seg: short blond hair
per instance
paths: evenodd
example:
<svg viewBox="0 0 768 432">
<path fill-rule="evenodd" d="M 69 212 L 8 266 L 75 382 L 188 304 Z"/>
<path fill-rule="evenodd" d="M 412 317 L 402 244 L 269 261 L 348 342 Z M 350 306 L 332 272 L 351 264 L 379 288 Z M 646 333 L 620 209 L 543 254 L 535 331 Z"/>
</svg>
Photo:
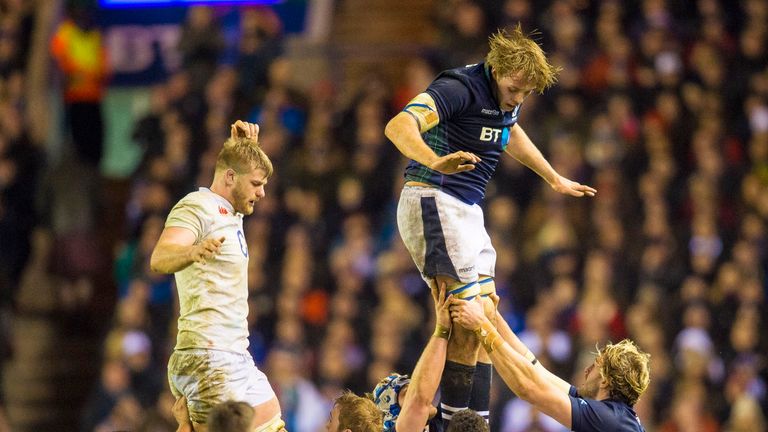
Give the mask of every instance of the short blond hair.
<svg viewBox="0 0 768 432">
<path fill-rule="evenodd" d="M 383 414 L 372 400 L 368 398 L 359 396 L 348 390 L 334 400 L 334 407 L 338 407 L 339 430 L 342 431 L 348 429 L 354 432 L 381 432 L 383 429 Z"/>
<path fill-rule="evenodd" d="M 547 88 L 552 86 L 557 80 L 557 75 L 562 68 L 551 65 L 548 60 L 542 48 L 528 35 L 524 33 L 520 23 L 510 31 L 500 30 L 489 37 L 489 52 L 486 57 L 486 64 L 491 67 L 501 77 L 510 77 L 521 72 L 524 79 L 533 84 L 537 93 L 542 93 Z"/>
<path fill-rule="evenodd" d="M 639 398 L 646 390 L 650 382 L 650 354 L 641 351 L 634 342 L 627 338 L 615 344 L 608 344 L 597 352 L 597 363 L 602 378 L 608 382 L 610 397 L 624 402 L 631 406 L 635 404 Z"/>
<path fill-rule="evenodd" d="M 249 173 L 256 169 L 263 169 L 269 178 L 273 173 L 273 166 L 269 158 L 261 148 L 256 140 L 249 138 L 237 137 L 239 138 L 229 138 L 224 144 L 217 157 L 215 172 L 217 172 L 228 169 L 232 169 L 239 174 Z"/>
</svg>

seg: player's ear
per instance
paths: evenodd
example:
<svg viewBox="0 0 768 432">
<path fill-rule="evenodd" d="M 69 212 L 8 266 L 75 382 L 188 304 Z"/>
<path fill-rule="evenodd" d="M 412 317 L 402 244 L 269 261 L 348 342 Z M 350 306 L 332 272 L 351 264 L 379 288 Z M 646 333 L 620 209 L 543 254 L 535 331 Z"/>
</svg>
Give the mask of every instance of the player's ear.
<svg viewBox="0 0 768 432">
<path fill-rule="evenodd" d="M 610 383 L 609 383 L 608 379 L 604 378 L 602 378 L 600 384 L 600 388 L 607 390 L 605 391 L 610 391 L 611 387 Z"/>
<path fill-rule="evenodd" d="M 230 168 L 228 168 L 225 172 L 225 180 L 227 185 L 231 185 L 235 183 L 235 174 L 236 174 L 234 170 Z"/>
</svg>

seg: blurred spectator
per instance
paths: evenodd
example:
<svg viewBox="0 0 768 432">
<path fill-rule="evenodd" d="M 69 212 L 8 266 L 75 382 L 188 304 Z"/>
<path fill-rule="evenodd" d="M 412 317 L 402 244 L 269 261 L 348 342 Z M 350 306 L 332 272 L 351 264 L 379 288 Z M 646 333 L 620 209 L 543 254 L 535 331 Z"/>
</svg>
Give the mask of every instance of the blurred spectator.
<svg viewBox="0 0 768 432">
<path fill-rule="evenodd" d="M 63 92 L 69 129 L 76 154 L 80 160 L 98 168 L 103 152 L 104 130 L 101 105 L 109 73 L 107 53 L 103 44 L 101 31 L 97 28 L 93 9 L 74 2 L 68 9 L 68 16 L 58 27 L 51 42 L 51 52 L 64 79 Z"/>
<path fill-rule="evenodd" d="M 201 90 L 213 73 L 225 47 L 223 35 L 218 25 L 214 9 L 206 6 L 193 6 L 188 9 L 187 17 L 180 36 L 178 49 L 182 56 L 182 66 L 190 75 L 190 84 L 193 91 Z"/>
</svg>

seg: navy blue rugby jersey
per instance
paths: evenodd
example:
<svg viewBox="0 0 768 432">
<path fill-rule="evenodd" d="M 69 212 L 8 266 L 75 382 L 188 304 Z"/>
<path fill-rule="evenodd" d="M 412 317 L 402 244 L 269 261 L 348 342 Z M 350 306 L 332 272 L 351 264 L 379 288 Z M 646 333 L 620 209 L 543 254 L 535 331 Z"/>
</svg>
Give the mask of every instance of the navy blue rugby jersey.
<svg viewBox="0 0 768 432">
<path fill-rule="evenodd" d="M 575 387 L 571 386 L 569 393 L 572 410 L 572 430 L 576 432 L 602 432 L 606 431 L 619 432 L 646 432 L 634 410 L 630 406 L 623 402 L 615 400 L 604 400 L 600 401 L 582 398 Z"/>
<path fill-rule="evenodd" d="M 501 155 L 509 142 L 510 136 L 510 128 L 517 122 L 520 106 L 509 112 L 503 112 L 500 108 L 494 92 L 495 82 L 484 62 L 441 72 L 425 91 L 435 100 L 440 123 L 422 135 L 428 146 L 439 156 L 459 151 L 472 152 L 482 159 L 473 170 L 450 175 L 444 175 L 412 160 L 405 170 L 405 181 L 415 181 L 435 185 L 447 193 L 468 204 L 476 204 L 483 199 L 486 187 L 496 169 Z"/>
</svg>

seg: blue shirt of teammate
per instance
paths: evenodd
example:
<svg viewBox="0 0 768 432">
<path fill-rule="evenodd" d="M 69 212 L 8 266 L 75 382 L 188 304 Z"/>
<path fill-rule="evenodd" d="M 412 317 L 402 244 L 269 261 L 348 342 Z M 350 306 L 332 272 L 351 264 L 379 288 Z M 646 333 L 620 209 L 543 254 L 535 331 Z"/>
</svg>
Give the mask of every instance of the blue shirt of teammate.
<svg viewBox="0 0 768 432">
<path fill-rule="evenodd" d="M 426 91 L 435 101 L 440 121 L 436 126 L 423 134 L 423 138 L 429 147 L 439 156 L 459 151 L 472 152 L 481 158 L 481 162 L 477 163 L 474 170 L 448 175 L 434 171 L 415 161 L 411 161 L 406 169 L 405 175 L 406 181 L 415 181 L 435 185 L 447 193 L 470 205 L 480 202 L 484 196 L 486 187 L 497 167 L 500 156 L 507 146 L 510 138 L 510 129 L 518 120 L 519 106 L 510 112 L 502 112 L 495 95 L 495 81 L 484 63 L 443 71 L 431 84 Z"/>
<path fill-rule="evenodd" d="M 569 393 L 572 409 L 572 430 L 576 432 L 601 432 L 605 431 L 620 432 L 646 432 L 634 410 L 624 402 L 613 400 L 604 400 L 600 401 L 582 398 L 575 387 L 571 386 Z"/>
</svg>

